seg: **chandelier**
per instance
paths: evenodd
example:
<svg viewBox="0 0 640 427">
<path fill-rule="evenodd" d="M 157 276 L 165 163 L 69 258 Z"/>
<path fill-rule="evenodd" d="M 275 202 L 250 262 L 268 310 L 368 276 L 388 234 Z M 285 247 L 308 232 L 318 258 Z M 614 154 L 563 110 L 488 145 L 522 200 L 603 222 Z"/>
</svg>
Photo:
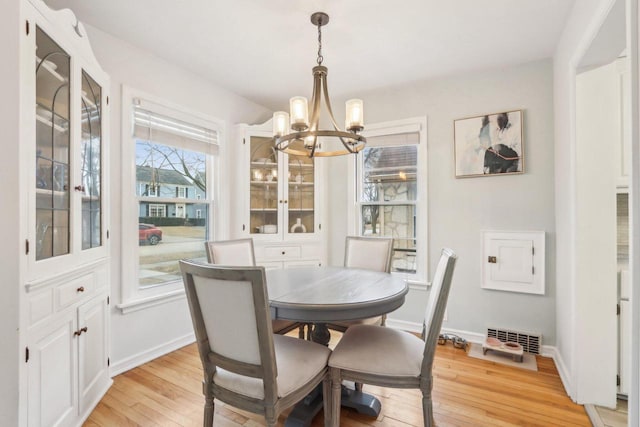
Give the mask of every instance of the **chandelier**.
<svg viewBox="0 0 640 427">
<path fill-rule="evenodd" d="M 322 45 L 322 35 L 321 28 L 329 22 L 329 16 L 322 12 L 317 12 L 311 15 L 311 23 L 318 27 L 318 43 L 317 66 L 313 67 L 314 81 L 310 112 L 306 97 L 297 96 L 290 99 L 290 114 L 283 111 L 276 111 L 273 116 L 273 133 L 275 148 L 288 154 L 312 157 L 329 157 L 357 153 L 363 149 L 367 139 L 358 133 L 364 129 L 363 112 L 363 101 L 359 99 L 351 99 L 346 102 L 346 110 L 345 131 L 341 130 L 337 124 L 333 114 L 328 93 L 327 80 L 327 67 L 323 66 Z M 339 149 L 330 151 L 319 150 L 319 137 L 338 139 L 342 145 Z M 322 97 L 334 130 L 323 130 L 319 127 Z"/>
</svg>

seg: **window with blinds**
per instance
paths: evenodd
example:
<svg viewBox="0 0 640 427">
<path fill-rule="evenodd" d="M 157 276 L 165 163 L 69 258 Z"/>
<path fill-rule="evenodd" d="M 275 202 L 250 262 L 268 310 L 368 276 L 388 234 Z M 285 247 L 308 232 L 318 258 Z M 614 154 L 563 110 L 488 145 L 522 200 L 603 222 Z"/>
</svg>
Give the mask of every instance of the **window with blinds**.
<svg viewBox="0 0 640 427">
<path fill-rule="evenodd" d="M 132 188 L 137 204 L 137 220 L 139 224 L 138 279 L 141 288 L 150 287 L 181 280 L 178 260 L 186 258 L 200 258 L 205 256 L 203 242 L 209 239 L 209 225 L 212 221 L 212 195 L 213 157 L 218 154 L 218 140 L 219 132 L 214 124 L 205 122 L 197 117 L 190 117 L 182 111 L 174 111 L 167 107 L 140 99 L 133 99 L 132 135 L 135 146 L 135 184 Z"/>
</svg>

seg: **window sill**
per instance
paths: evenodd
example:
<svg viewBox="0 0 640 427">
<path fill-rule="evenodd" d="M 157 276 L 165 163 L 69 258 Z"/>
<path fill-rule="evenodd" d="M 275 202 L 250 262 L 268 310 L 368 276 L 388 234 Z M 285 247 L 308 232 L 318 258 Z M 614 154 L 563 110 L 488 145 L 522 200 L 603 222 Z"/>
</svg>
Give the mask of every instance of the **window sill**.
<svg viewBox="0 0 640 427">
<path fill-rule="evenodd" d="M 180 289 L 153 296 L 135 299 L 130 300 L 121 304 L 115 306 L 120 310 L 122 314 L 128 314 L 134 312 L 169 303 L 175 301 L 185 299 L 186 295 L 184 289 Z"/>
</svg>

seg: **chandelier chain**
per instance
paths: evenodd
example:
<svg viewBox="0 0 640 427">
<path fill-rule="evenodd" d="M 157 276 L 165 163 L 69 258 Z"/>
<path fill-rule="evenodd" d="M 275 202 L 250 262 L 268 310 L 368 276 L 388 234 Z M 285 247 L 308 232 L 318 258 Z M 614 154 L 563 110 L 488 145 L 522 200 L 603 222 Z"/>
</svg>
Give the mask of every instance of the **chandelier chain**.
<svg viewBox="0 0 640 427">
<path fill-rule="evenodd" d="M 317 55 L 318 55 L 317 59 L 317 63 L 318 65 L 322 65 L 323 60 L 322 51 L 322 36 L 321 29 L 322 25 L 321 20 L 318 24 L 318 51 Z"/>
</svg>

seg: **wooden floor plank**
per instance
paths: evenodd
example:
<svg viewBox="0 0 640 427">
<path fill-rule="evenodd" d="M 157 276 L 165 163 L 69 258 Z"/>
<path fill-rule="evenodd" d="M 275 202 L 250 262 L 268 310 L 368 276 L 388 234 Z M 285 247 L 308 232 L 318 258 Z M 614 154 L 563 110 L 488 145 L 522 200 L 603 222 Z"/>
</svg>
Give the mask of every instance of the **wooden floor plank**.
<svg viewBox="0 0 640 427">
<path fill-rule="evenodd" d="M 434 364 L 434 416 L 438 427 L 591 426 L 583 407 L 575 404 L 567 397 L 552 359 L 537 356 L 538 371 L 529 371 L 469 357 L 463 350 L 444 345 L 438 347 Z M 84 425 L 88 427 L 135 426 L 189 427 L 202 425 L 204 399 L 202 395 L 202 370 L 197 348 L 194 343 L 115 377 L 114 384 L 92 413 Z M 394 389 L 365 385 L 365 391 L 378 397 L 382 404 L 382 413 L 376 418 L 361 415 L 348 408 L 341 411 L 341 427 L 403 427 L 422 426 L 421 393 L 417 390 Z M 265 425 L 263 417 L 215 401 L 215 427 L 252 427 Z M 322 411 L 313 421 L 312 427 L 323 427 Z M 340 338 L 333 332 L 331 346 Z M 287 411 L 278 420 L 284 424 Z"/>
</svg>

